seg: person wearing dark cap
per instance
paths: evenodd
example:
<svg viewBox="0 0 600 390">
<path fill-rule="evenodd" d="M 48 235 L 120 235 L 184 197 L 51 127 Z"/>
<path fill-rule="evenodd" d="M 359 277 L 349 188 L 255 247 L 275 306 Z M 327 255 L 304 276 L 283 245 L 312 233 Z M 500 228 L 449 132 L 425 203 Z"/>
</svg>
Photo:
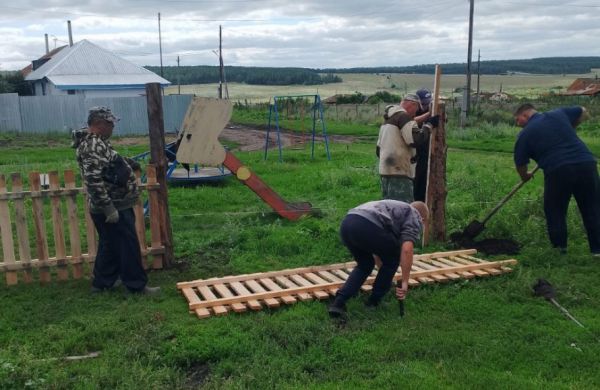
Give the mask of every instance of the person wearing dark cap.
<svg viewBox="0 0 600 390">
<path fill-rule="evenodd" d="M 139 168 L 139 164 L 132 160 L 121 156 L 113 149 L 109 140 L 119 119 L 106 107 L 92 107 L 89 111 L 87 123 L 88 127 L 73 132 L 72 136 L 77 160 L 88 197 L 90 213 L 99 237 L 98 247 L 93 272 L 92 293 L 100 292 L 114 287 L 118 280 L 132 293 L 154 294 L 160 291 L 160 287 L 147 287 L 147 274 L 142 265 L 140 247 L 135 228 L 135 219 L 133 207 L 139 197 L 139 193 L 133 168 Z"/>
<path fill-rule="evenodd" d="M 380 128 L 377 144 L 376 153 L 379 158 L 379 170 L 382 194 L 383 199 L 392 199 L 411 203 L 414 199 L 413 180 L 415 176 L 416 152 L 416 146 L 428 141 L 429 131 L 438 124 L 438 117 L 428 117 L 421 128 L 414 119 L 417 112 L 422 108 L 419 96 L 415 94 L 407 94 L 399 104 L 386 107 L 384 115 L 384 123 Z"/>
<path fill-rule="evenodd" d="M 416 161 L 414 183 L 414 200 L 419 201 L 425 201 L 426 197 L 427 177 L 429 158 L 429 136 L 428 138 L 416 146 Z M 421 126 L 431 116 L 430 109 L 432 98 L 431 91 L 425 88 L 422 88 L 416 91 L 416 95 L 419 96 L 422 105 L 416 114 L 415 121 Z"/>
<path fill-rule="evenodd" d="M 365 203 L 349 210 L 340 227 L 340 235 L 343 243 L 348 249 L 357 263 L 344 284 L 337 292 L 334 301 L 328 308 L 329 315 L 334 318 L 346 316 L 346 302 L 357 293 L 362 285 L 372 272 L 377 261 L 379 270 L 373 284 L 372 293 L 366 302 L 366 306 L 378 306 L 383 297 L 389 290 L 392 284 L 394 276 L 400 265 L 402 276 L 401 282 L 396 289 L 396 297 L 400 300 L 404 300 L 408 291 L 408 285 L 413 259 L 414 245 L 418 242 L 424 226 L 428 219 L 429 213 L 427 206 L 422 202 L 414 202 L 410 204 L 394 200 L 379 200 Z"/>
</svg>

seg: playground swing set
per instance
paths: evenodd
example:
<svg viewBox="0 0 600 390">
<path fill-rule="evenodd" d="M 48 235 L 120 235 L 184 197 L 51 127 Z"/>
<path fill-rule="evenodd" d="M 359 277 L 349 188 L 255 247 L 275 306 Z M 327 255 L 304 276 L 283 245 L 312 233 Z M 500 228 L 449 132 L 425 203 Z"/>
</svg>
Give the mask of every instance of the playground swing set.
<svg viewBox="0 0 600 390">
<path fill-rule="evenodd" d="M 312 98 L 311 115 L 312 128 L 311 131 L 311 158 L 314 159 L 316 135 L 317 135 L 317 122 L 321 122 L 321 132 L 324 142 L 327 159 L 331 161 L 328 138 L 322 103 L 320 95 L 316 94 L 312 95 L 290 95 L 274 96 L 269 106 L 267 132 L 265 140 L 264 157 L 266 161 L 268 153 L 270 134 L 273 127 L 276 134 L 276 139 L 278 150 L 279 161 L 283 162 L 283 150 L 281 136 L 280 116 L 286 108 L 288 113 L 290 107 L 295 105 L 300 107 L 299 117 L 301 138 L 303 144 L 305 137 L 305 106 Z"/>
</svg>

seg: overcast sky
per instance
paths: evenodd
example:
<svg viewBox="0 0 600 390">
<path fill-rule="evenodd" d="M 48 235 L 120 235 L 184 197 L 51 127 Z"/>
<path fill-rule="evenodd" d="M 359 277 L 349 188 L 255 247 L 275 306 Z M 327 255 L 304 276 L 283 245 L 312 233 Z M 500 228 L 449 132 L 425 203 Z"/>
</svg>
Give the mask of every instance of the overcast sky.
<svg viewBox="0 0 600 390">
<path fill-rule="evenodd" d="M 22 0 L 0 3 L 0 70 L 20 69 L 45 53 L 44 32 L 50 35 L 50 49 L 68 43 L 67 20 L 71 20 L 74 40 L 86 39 L 140 65 L 156 65 L 160 64 L 157 13 L 161 13 L 163 65 L 176 65 L 176 57 L 180 55 L 181 65 L 218 65 L 217 58 L 213 51 L 218 48 L 218 27 L 223 25 L 223 52 L 225 65 L 256 66 L 292 66 L 316 68 L 337 67 L 342 68 L 368 66 L 398 66 L 431 63 L 465 62 L 467 57 L 469 0 L 392 1 L 364 0 L 56 0 L 34 1 Z M 475 0 L 473 58 L 477 60 L 477 51 L 481 50 L 481 60 L 492 60 L 560 56 L 600 56 L 600 1 L 528 0 L 517 1 Z"/>
</svg>

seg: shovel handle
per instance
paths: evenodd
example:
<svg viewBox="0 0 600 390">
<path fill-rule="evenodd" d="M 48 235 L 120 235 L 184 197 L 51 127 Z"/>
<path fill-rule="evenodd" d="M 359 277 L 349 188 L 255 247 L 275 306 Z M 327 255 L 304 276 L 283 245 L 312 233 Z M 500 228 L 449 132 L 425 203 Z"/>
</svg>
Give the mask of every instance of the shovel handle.
<svg viewBox="0 0 600 390">
<path fill-rule="evenodd" d="M 527 182 L 523 181 L 520 181 L 520 182 L 516 184 L 510 192 L 491 210 L 483 220 L 481 223 L 482 225 L 486 223 L 508 200 Z M 531 172 L 531 174 L 533 174 L 538 171 L 539 167 L 537 164 Z"/>
<path fill-rule="evenodd" d="M 404 317 L 405 313 L 404 300 L 400 300 L 398 301 L 399 305 L 399 313 L 400 317 Z"/>
</svg>

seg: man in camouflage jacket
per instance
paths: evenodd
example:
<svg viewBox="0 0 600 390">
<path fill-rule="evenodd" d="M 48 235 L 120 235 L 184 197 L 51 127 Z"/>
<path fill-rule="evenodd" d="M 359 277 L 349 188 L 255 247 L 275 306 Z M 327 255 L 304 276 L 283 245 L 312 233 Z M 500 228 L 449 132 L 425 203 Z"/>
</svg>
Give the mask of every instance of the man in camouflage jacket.
<svg viewBox="0 0 600 390">
<path fill-rule="evenodd" d="M 76 155 L 88 197 L 90 213 L 99 236 L 98 248 L 93 273 L 92 292 L 98 292 L 112 288 L 119 278 L 130 292 L 152 293 L 157 292 L 158 288 L 147 287 L 147 275 L 143 268 L 139 243 L 136 233 L 133 207 L 140 195 L 132 167 L 139 168 L 139 164 L 132 160 L 121 156 L 113 149 L 109 141 L 118 118 L 114 116 L 110 109 L 105 107 L 94 107 L 89 110 L 88 127 L 73 132 L 73 146 L 76 150 Z"/>
</svg>

